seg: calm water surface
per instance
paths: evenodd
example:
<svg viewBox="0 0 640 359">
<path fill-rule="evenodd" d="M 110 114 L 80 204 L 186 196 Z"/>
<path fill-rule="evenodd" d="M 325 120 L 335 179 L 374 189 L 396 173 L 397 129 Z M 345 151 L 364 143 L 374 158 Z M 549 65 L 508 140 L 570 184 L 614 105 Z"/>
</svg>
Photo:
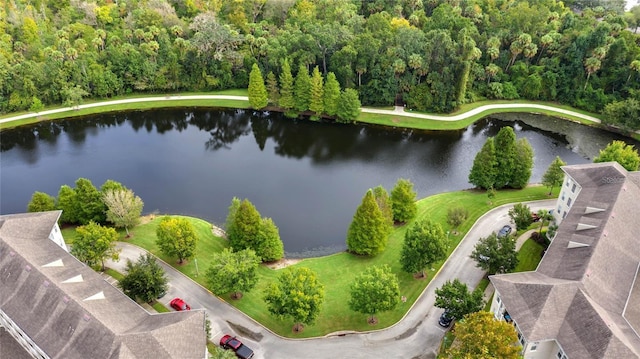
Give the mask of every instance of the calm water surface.
<svg viewBox="0 0 640 359">
<path fill-rule="evenodd" d="M 468 175 L 475 155 L 489 136 L 494 136 L 502 126 L 515 126 L 518 138 L 527 137 L 535 151 L 535 165 L 531 182 L 539 182 L 543 173 L 557 154 L 570 164 L 585 163 L 616 136 L 602 131 L 550 118 L 525 116 L 483 120 L 461 131 L 432 132 L 384 128 L 362 125 L 343 125 L 287 119 L 280 114 L 258 113 L 240 110 L 215 110 L 172 109 L 93 116 L 89 118 L 42 123 L 0 133 L 0 212 L 4 214 L 23 212 L 34 191 L 42 191 L 56 196 L 61 185 L 72 185 L 80 177 L 88 178 L 98 187 L 108 179 L 120 181 L 143 199 L 145 213 L 153 212 L 192 215 L 220 224 L 224 222 L 232 197 L 248 198 L 265 217 L 272 217 L 279 229 L 288 257 L 305 257 L 337 252 L 345 249 L 346 231 L 354 213 L 367 189 L 382 185 L 390 191 L 398 178 L 410 178 L 419 198 L 441 192 L 469 188 Z M 584 137 L 589 146 L 579 144 Z"/>
</svg>

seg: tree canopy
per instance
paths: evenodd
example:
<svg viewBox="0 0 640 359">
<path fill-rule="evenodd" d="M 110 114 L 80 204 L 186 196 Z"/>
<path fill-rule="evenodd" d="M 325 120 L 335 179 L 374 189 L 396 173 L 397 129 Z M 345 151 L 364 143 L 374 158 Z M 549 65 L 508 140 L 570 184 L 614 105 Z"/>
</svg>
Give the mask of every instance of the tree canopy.
<svg viewBox="0 0 640 359">
<path fill-rule="evenodd" d="M 446 258 L 448 244 L 446 241 L 445 234 L 440 225 L 429 220 L 416 221 L 406 232 L 400 258 L 403 270 L 409 273 L 420 273 L 423 278 L 425 276 L 424 269 L 438 261 Z"/>
<path fill-rule="evenodd" d="M 157 238 L 156 243 L 162 252 L 169 256 L 177 257 L 179 262 L 182 263 L 194 255 L 198 239 L 195 231 L 191 223 L 188 219 L 174 216 L 170 217 L 166 215 L 160 222 L 156 230 L 156 234 Z"/>
<path fill-rule="evenodd" d="M 3 10 L 0 20 L 0 113 L 40 109 L 44 106 L 64 104 L 77 105 L 87 98 L 107 98 L 132 93 L 166 93 L 184 91 L 209 91 L 248 87 L 253 64 L 281 79 L 281 61 L 286 58 L 292 69 L 303 69 L 306 74 L 317 67 L 324 77 L 333 72 L 341 88 L 357 90 L 364 105 L 393 105 L 397 100 L 406 103 L 408 108 L 432 112 L 447 112 L 476 99 L 516 99 L 560 102 L 592 112 L 603 112 L 608 105 L 612 125 L 638 129 L 637 108 L 640 85 L 639 35 L 629 30 L 637 21 L 636 12 L 623 13 L 621 1 L 575 0 L 570 4 L 546 1 L 536 3 L 520 2 L 506 9 L 499 3 L 486 2 L 475 6 L 459 2 L 314 0 L 296 1 L 152 1 L 132 0 L 115 4 L 91 0 L 83 2 L 43 0 L 36 3 L 17 0 Z M 295 96 L 300 109 L 309 110 L 307 96 Z M 279 105 L 290 110 L 294 98 L 282 92 L 285 101 Z M 291 94 L 293 89 L 280 83 L 281 91 Z M 582 10 L 579 16 L 573 13 L 574 8 Z"/>
<path fill-rule="evenodd" d="M 558 155 L 552 162 L 547 169 L 544 174 L 542 180 L 542 184 L 549 188 L 549 195 L 551 195 L 553 188 L 561 186 L 564 179 L 564 173 L 561 167 L 567 165 Z"/>
<path fill-rule="evenodd" d="M 456 339 L 452 346 L 445 353 L 445 357 L 450 359 L 465 358 L 490 359 L 494 358 L 513 359 L 520 358 L 522 347 L 519 345 L 517 331 L 513 325 L 504 321 L 499 321 L 494 318 L 492 313 L 483 311 L 479 311 L 466 315 L 464 319 L 457 324 L 455 329 Z"/>
<path fill-rule="evenodd" d="M 517 252 L 515 248 L 515 242 L 511 237 L 507 236 L 498 237 L 494 232 L 487 237 L 480 239 L 476 245 L 470 257 L 476 261 L 476 265 L 490 274 L 503 273 L 511 272 L 517 266 L 518 262 Z"/>
<path fill-rule="evenodd" d="M 272 283 L 265 289 L 264 296 L 269 312 L 279 317 L 290 317 L 295 323 L 295 330 L 301 330 L 301 324 L 313 324 L 318 316 L 324 301 L 324 285 L 319 282 L 316 275 L 312 270 L 302 267 L 293 268 L 289 267 L 280 274 L 276 283 Z"/>
<path fill-rule="evenodd" d="M 416 193 L 413 189 L 413 183 L 407 179 L 399 179 L 395 185 L 391 192 L 391 198 L 393 217 L 395 221 L 403 223 L 412 219 L 417 215 Z"/>
<path fill-rule="evenodd" d="M 349 307 L 353 310 L 361 313 L 370 315 L 369 321 L 374 322 L 377 313 L 394 309 L 400 301 L 400 294 L 398 280 L 396 276 L 386 264 L 382 266 L 371 266 L 355 278 L 351 286 L 351 296 L 349 300 Z"/>
<path fill-rule="evenodd" d="M 104 259 L 109 258 L 113 260 L 119 260 L 119 251 L 116 247 L 116 242 L 119 237 L 115 229 L 108 227 L 104 227 L 93 222 L 87 224 L 76 228 L 76 237 L 72 243 L 70 253 L 79 260 L 94 268 L 99 262 L 103 271 L 104 269 Z"/>
<path fill-rule="evenodd" d="M 446 310 L 452 318 L 458 320 L 462 319 L 465 315 L 482 310 L 484 304 L 483 301 L 483 292 L 480 288 L 470 291 L 466 284 L 456 278 L 452 281 L 447 281 L 439 288 L 435 290 L 436 297 L 435 306 Z"/>
<path fill-rule="evenodd" d="M 622 141 L 615 140 L 602 149 L 599 154 L 594 160 L 595 163 L 614 161 L 619 163 L 623 167 L 629 171 L 637 171 L 640 166 L 640 156 L 633 145 L 629 145 Z"/>
<path fill-rule="evenodd" d="M 222 252 L 214 253 L 211 266 L 208 268 L 205 275 L 210 289 L 215 294 L 220 295 L 231 292 L 233 298 L 239 298 L 242 292 L 248 292 L 254 288 L 258 280 L 257 271 L 260 261 L 260 259 L 253 250 L 249 249 L 233 252 L 226 247 Z"/>
<path fill-rule="evenodd" d="M 139 221 L 143 206 L 143 202 L 140 197 L 134 195 L 133 191 L 129 189 L 108 189 L 103 192 L 102 199 L 107 208 L 106 216 L 108 221 L 113 223 L 116 228 L 124 228 L 128 236 L 129 234 L 129 227 L 135 226 Z"/>
<path fill-rule="evenodd" d="M 150 302 L 165 293 L 168 288 L 168 279 L 164 270 L 159 264 L 153 255 L 148 253 L 144 255 L 141 255 L 135 263 L 128 260 L 125 268 L 126 272 L 124 276 L 118 283 L 118 285 L 126 295 L 135 300 L 138 299 L 144 302 Z"/>
<path fill-rule="evenodd" d="M 511 219 L 515 224 L 517 230 L 523 230 L 529 227 L 533 221 L 532 214 L 530 207 L 525 204 L 521 203 L 516 203 L 513 207 L 509 209 L 508 214 Z"/>
</svg>

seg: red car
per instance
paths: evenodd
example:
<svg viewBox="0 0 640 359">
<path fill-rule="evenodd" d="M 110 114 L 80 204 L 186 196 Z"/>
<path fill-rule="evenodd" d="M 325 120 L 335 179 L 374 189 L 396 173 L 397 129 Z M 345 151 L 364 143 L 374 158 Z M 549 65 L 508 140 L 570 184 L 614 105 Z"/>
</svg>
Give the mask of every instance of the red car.
<svg viewBox="0 0 640 359">
<path fill-rule="evenodd" d="M 170 306 L 173 308 L 177 311 L 180 311 L 191 310 L 191 308 L 185 301 L 180 298 L 174 298 L 172 301 L 171 299 Z"/>
<path fill-rule="evenodd" d="M 239 340 L 237 338 L 227 334 L 223 336 L 220 340 L 220 346 L 224 349 L 229 349 L 233 350 L 238 358 L 243 359 L 251 359 L 254 355 L 253 351 Z"/>
</svg>

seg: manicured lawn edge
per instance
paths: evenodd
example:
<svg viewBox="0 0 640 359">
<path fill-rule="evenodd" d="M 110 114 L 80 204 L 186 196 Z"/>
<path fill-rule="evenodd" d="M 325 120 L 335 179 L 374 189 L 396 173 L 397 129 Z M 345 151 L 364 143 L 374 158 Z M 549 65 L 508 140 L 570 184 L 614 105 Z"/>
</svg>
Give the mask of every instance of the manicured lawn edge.
<svg viewBox="0 0 640 359">
<path fill-rule="evenodd" d="M 267 285 L 276 279 L 281 270 L 273 270 L 263 265 L 258 270 L 259 282 L 254 290 L 245 294 L 241 300 L 232 300 L 228 294 L 220 297 L 278 335 L 291 338 L 306 338 L 322 336 L 342 332 L 362 332 L 386 328 L 401 320 L 424 290 L 444 262 L 438 263 L 427 270 L 427 279 L 414 279 L 413 275 L 402 271 L 399 261 L 399 257 L 405 230 L 412 224 L 411 222 L 401 227 L 397 227 L 390 237 L 386 251 L 375 257 L 359 257 L 344 252 L 322 257 L 305 259 L 294 265 L 309 268 L 316 272 L 320 281 L 326 288 L 326 299 L 318 321 L 313 325 L 309 325 L 300 333 L 293 333 L 292 328 L 293 323 L 288 319 L 280 320 L 270 315 L 262 299 L 262 294 Z M 437 194 L 418 201 L 418 219 L 426 218 L 442 224 L 445 231 L 450 231 L 449 240 L 449 254 L 454 250 L 460 241 L 478 218 L 491 209 L 507 203 L 544 199 L 549 199 L 546 188 L 541 186 L 532 186 L 522 190 L 509 190 L 499 191 L 493 202 L 489 203 L 485 192 L 470 190 Z M 378 314 L 379 323 L 375 325 L 368 325 L 365 315 L 351 311 L 348 307 L 349 288 L 353 278 L 368 266 L 388 264 L 398 277 L 402 294 L 408 298 L 405 304 L 401 302 L 394 311 Z M 194 226 L 199 238 L 197 252 L 194 258 L 182 265 L 178 265 L 175 258 L 168 257 L 160 252 L 155 242 L 155 230 L 162 216 L 150 216 L 146 222 L 132 229 L 133 237 L 125 240 L 122 232 L 122 240 L 144 248 L 203 286 L 208 287 L 204 275 L 211 262 L 213 254 L 229 246 L 225 239 L 214 236 L 211 230 L 211 224 L 201 219 L 187 217 Z M 469 217 L 455 233 L 446 223 L 446 211 L 453 203 L 458 204 L 463 203 L 469 210 Z M 72 241 L 75 233 L 70 229 L 65 229 L 63 234 L 68 241 Z"/>
</svg>

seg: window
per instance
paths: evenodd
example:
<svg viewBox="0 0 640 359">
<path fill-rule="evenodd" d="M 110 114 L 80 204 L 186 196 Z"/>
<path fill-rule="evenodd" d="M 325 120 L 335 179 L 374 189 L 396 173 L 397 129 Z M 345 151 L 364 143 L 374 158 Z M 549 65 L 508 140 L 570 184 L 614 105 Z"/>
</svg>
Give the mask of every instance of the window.
<svg viewBox="0 0 640 359">
<path fill-rule="evenodd" d="M 537 343 L 533 343 L 531 346 L 531 350 L 530 348 L 531 351 L 536 351 L 537 349 Z"/>
<path fill-rule="evenodd" d="M 561 195 L 562 202 L 563 201 L 565 200 L 565 195 L 564 190 Z"/>
<path fill-rule="evenodd" d="M 567 214 L 567 212 L 564 212 L 562 216 L 563 219 L 566 218 Z"/>
<path fill-rule="evenodd" d="M 567 356 L 562 352 L 564 351 L 560 350 L 557 353 L 557 358 L 560 359 L 567 359 Z"/>
<path fill-rule="evenodd" d="M 570 206 L 571 206 L 572 200 L 573 199 L 569 197 L 567 201 L 567 205 Z"/>
<path fill-rule="evenodd" d="M 575 182 L 572 187 L 572 192 L 575 192 L 576 186 Z"/>
</svg>

